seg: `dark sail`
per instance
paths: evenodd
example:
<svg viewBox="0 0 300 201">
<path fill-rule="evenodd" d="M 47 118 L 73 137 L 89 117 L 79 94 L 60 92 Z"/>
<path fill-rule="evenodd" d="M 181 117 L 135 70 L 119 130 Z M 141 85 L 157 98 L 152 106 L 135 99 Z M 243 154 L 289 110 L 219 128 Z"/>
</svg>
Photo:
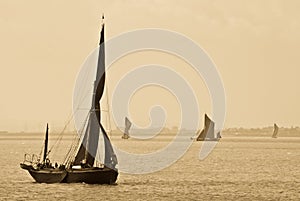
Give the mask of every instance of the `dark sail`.
<svg viewBox="0 0 300 201">
<path fill-rule="evenodd" d="M 89 114 L 88 125 L 81 145 L 75 158 L 74 164 L 79 164 L 84 161 L 87 165 L 93 166 L 95 158 L 94 158 L 97 152 L 100 128 L 99 129 L 99 124 L 101 124 L 100 105 L 100 100 L 103 94 L 105 82 L 105 58 L 104 35 L 104 24 L 102 24 L 102 29 L 100 35 L 99 52 L 97 66 L 96 78 L 94 82 L 94 87 L 92 101 L 92 106 Z"/>
<path fill-rule="evenodd" d="M 277 138 L 277 133 L 278 135 L 279 128 L 275 122 L 274 126 L 274 130 L 273 133 L 272 138 Z"/>
<path fill-rule="evenodd" d="M 214 133 L 214 123 L 207 115 L 206 113 L 205 115 L 204 124 L 204 128 L 200 133 L 198 132 L 199 136 L 198 134 L 197 141 L 203 140 L 207 138 L 208 139 L 213 139 L 215 138 Z"/>
<path fill-rule="evenodd" d="M 112 146 L 109 139 L 107 134 L 105 130 L 102 125 L 101 123 L 100 126 L 103 135 L 104 141 L 105 151 L 104 162 L 105 166 L 110 168 L 112 169 L 116 169 L 116 165 L 118 164 L 117 158 L 115 154 Z"/>
<path fill-rule="evenodd" d="M 129 135 L 129 130 L 132 124 L 128 118 L 126 116 L 125 119 L 125 134 Z"/>
<path fill-rule="evenodd" d="M 198 135 L 197 139 L 198 141 L 201 140 L 205 139 L 205 131 L 203 128 L 202 130 L 198 130 L 197 135 Z"/>
<path fill-rule="evenodd" d="M 105 83 L 105 52 L 104 33 L 104 25 L 103 23 L 102 28 L 100 35 L 99 51 L 98 60 L 97 71 L 95 83 L 94 83 L 96 87 L 94 87 L 94 92 L 95 96 L 93 98 L 93 107 L 95 110 L 96 116 L 98 120 L 98 122 L 102 122 L 100 120 L 100 101 L 103 94 Z"/>
<path fill-rule="evenodd" d="M 132 124 L 128 118 L 126 116 L 125 119 L 125 128 L 124 133 L 122 137 L 124 139 L 128 139 L 129 137 L 129 130 Z"/>
<path fill-rule="evenodd" d="M 88 130 L 89 126 L 89 122 L 85 131 L 84 137 L 82 141 L 81 140 L 81 144 L 74 161 L 73 164 L 76 165 L 80 165 L 80 164 L 86 157 L 86 153 L 87 153 L 86 149 L 87 145 L 87 140 L 89 129 Z"/>
<path fill-rule="evenodd" d="M 48 150 L 48 122 L 47 124 L 45 136 L 44 149 L 43 161 L 45 164 L 47 156 L 48 152 L 47 154 Z"/>
</svg>

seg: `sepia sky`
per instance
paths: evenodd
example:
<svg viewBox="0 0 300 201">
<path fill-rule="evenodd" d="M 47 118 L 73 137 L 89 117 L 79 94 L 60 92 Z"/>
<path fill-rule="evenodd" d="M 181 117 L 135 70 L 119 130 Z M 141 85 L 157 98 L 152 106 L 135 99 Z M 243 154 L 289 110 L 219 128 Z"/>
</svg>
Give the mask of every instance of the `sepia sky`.
<svg viewBox="0 0 300 201">
<path fill-rule="evenodd" d="M 72 95 L 77 75 L 84 60 L 91 51 L 97 47 L 101 15 L 105 13 L 106 21 L 106 40 L 119 34 L 136 29 L 149 28 L 159 28 L 166 29 L 183 34 L 205 49 L 216 65 L 222 79 L 226 94 L 226 116 L 225 127 L 258 127 L 271 126 L 275 122 L 280 126 L 300 126 L 300 60 L 299 56 L 300 48 L 300 2 L 296 0 L 256 0 L 250 1 L 242 0 L 214 1 L 184 0 L 154 0 L 150 1 L 144 0 L 105 1 L 97 0 L 78 1 L 8 0 L 0 0 L 0 95 L 0 130 L 19 131 L 36 131 L 43 130 L 46 122 L 59 130 L 67 121 L 72 111 Z M 162 56 L 152 52 L 141 55 L 133 55 L 118 61 L 116 65 L 129 67 L 122 70 L 111 71 L 111 76 L 116 78 L 124 73 L 134 65 L 139 65 L 151 63 L 162 63 L 170 65 Z M 211 113 L 210 105 L 207 101 L 207 91 L 203 90 L 196 97 L 204 102 L 199 115 L 203 116 L 204 112 Z M 201 81 L 181 69 L 182 74 L 186 75 L 196 89 L 197 85 L 206 86 Z M 143 96 L 138 94 L 133 101 L 138 105 Z M 159 97 L 173 98 L 158 90 Z M 173 66 L 180 66 L 180 62 L 174 59 Z M 178 121 L 170 119 L 168 126 Z M 145 93 L 150 93 L 152 89 L 146 89 Z M 148 101 L 146 105 L 150 105 L 155 102 Z M 148 124 L 142 120 L 139 124 Z M 139 119 L 147 119 L 146 116 Z"/>
</svg>

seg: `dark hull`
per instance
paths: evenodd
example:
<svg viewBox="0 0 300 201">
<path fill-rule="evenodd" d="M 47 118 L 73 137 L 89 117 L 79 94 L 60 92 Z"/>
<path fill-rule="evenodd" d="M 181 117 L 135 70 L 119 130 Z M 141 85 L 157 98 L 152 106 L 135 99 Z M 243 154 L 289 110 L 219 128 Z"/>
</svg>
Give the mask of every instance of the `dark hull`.
<svg viewBox="0 0 300 201">
<path fill-rule="evenodd" d="M 72 169 L 64 169 L 64 170 L 49 168 L 41 169 L 37 169 L 33 168 L 33 166 L 21 163 L 20 165 L 22 169 L 28 170 L 28 171 L 35 181 L 39 183 L 77 183 L 100 184 L 114 184 L 116 181 L 118 176 L 118 172 L 112 169 L 108 168 L 101 168 L 93 167 L 95 168 Z"/>
<path fill-rule="evenodd" d="M 122 137 L 122 139 L 129 139 L 129 135 L 128 134 L 124 134 Z"/>
<path fill-rule="evenodd" d="M 41 183 L 58 183 L 62 182 L 65 177 L 66 177 L 67 173 L 65 170 L 55 169 L 52 168 L 38 169 L 33 168 L 31 165 L 21 164 L 20 163 L 21 168 L 26 169 L 34 179 L 36 182 Z"/>
<path fill-rule="evenodd" d="M 108 168 L 84 168 L 82 169 L 67 169 L 67 175 L 63 181 L 61 182 L 68 183 L 75 183 L 82 182 L 90 184 L 114 184 L 116 181 L 118 176 L 118 172 L 112 169 Z"/>
<path fill-rule="evenodd" d="M 197 138 L 196 141 L 218 141 L 221 139 L 219 138 L 204 138 L 206 139 L 202 138 Z"/>
</svg>

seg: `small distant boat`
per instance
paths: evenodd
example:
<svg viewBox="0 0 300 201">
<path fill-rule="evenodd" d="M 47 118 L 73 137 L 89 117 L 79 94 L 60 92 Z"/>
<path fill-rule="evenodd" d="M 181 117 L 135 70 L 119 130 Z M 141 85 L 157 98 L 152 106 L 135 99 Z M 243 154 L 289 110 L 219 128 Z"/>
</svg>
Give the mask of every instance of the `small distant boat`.
<svg viewBox="0 0 300 201">
<path fill-rule="evenodd" d="M 220 132 L 221 131 L 217 132 L 216 138 L 220 139 L 221 138 L 223 137 L 221 136 Z"/>
<path fill-rule="evenodd" d="M 129 134 L 129 130 L 132 124 L 128 118 L 126 116 L 125 118 L 125 128 L 124 133 L 122 137 L 122 139 L 126 139 L 130 138 Z"/>
<path fill-rule="evenodd" d="M 205 114 L 204 123 L 204 129 L 198 131 L 197 133 L 198 137 L 195 139 L 198 141 L 216 141 L 220 139 L 221 137 L 221 135 L 219 131 L 216 136 L 215 138 L 215 132 L 214 127 L 215 123 L 209 118 L 207 114 Z"/>
<path fill-rule="evenodd" d="M 275 122 L 274 124 L 274 128 L 272 138 L 277 138 L 278 133 L 279 129 L 279 128 Z"/>
<path fill-rule="evenodd" d="M 27 170 L 36 181 L 40 183 L 69 183 L 82 182 L 92 184 L 112 184 L 116 182 L 118 175 L 118 171 L 116 167 L 118 162 L 111 143 L 107 134 L 101 123 L 101 112 L 100 101 L 103 94 L 105 82 L 105 58 L 104 35 L 104 23 L 102 23 L 102 29 L 100 35 L 100 44 L 97 67 L 96 76 L 93 87 L 93 91 L 91 91 L 92 102 L 87 115 L 84 127 L 82 128 L 83 137 L 79 143 L 72 146 L 66 156 L 64 163 L 61 165 L 55 164 L 55 166 L 52 165 L 48 157 L 50 151 L 48 149 L 48 124 L 46 130 L 43 159 L 41 162 L 38 157 L 34 155 L 30 156 L 26 154 L 24 162 L 20 164 L 21 168 Z M 101 148 L 104 148 L 103 160 L 104 162 L 98 163 L 95 158 L 98 152 L 102 150 Z M 103 145 L 100 149 L 98 147 L 100 136 L 103 138 Z"/>
</svg>

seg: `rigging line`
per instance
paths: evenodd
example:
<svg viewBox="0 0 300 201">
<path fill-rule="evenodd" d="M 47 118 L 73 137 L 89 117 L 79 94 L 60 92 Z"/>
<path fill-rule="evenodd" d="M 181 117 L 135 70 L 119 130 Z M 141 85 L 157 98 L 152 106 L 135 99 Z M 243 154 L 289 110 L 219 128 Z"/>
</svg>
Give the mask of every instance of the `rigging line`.
<svg viewBox="0 0 300 201">
<path fill-rule="evenodd" d="M 65 158 L 64 160 L 64 164 L 70 164 L 74 159 L 76 155 L 77 151 L 77 149 L 75 149 L 79 146 L 80 140 L 81 139 L 77 136 L 78 137 L 75 137 L 69 149 L 68 153 Z"/>
<path fill-rule="evenodd" d="M 72 113 L 69 115 L 69 119 L 65 125 L 62 131 L 60 132 L 59 137 L 49 150 L 47 154 L 48 155 L 50 154 L 53 148 L 61 142 L 63 135 L 62 135 L 65 131 L 67 127 L 70 123 L 72 119 L 73 119 L 75 114 L 78 110 L 79 109 L 79 105 L 81 105 L 84 100 L 89 96 L 86 95 L 84 96 L 83 96 L 81 100 L 80 99 L 78 107 L 75 111 L 73 115 Z M 89 87 L 90 88 L 87 92 L 87 94 L 89 94 L 88 91 L 89 93 L 92 89 L 92 87 L 86 84 L 82 84 L 84 85 L 80 85 L 79 92 L 83 90 L 84 90 L 85 87 Z M 89 70 L 87 71 L 86 71 L 83 77 L 86 78 L 88 78 L 91 73 L 91 71 Z M 83 79 L 86 80 L 88 79 Z M 40 155 L 42 154 L 41 152 Z"/>
<path fill-rule="evenodd" d="M 85 73 L 83 75 L 84 80 L 89 80 L 87 78 L 90 76 L 91 72 L 91 70 L 89 70 L 85 71 Z M 77 94 L 81 94 L 81 92 L 81 90 L 82 92 L 84 88 L 87 87 L 87 82 L 83 83 L 85 84 L 80 85 L 79 90 L 78 88 L 78 92 L 80 92 L 80 93 Z M 79 97 L 75 97 L 76 99 Z"/>
<path fill-rule="evenodd" d="M 108 87 L 109 86 L 105 85 L 106 93 L 106 98 L 107 112 L 106 110 L 107 114 L 107 122 L 108 120 L 107 124 L 108 124 L 107 126 L 109 127 L 108 130 L 110 134 L 110 136 L 112 135 L 111 122 L 110 123 L 111 118 L 110 113 L 109 98 Z"/>
<path fill-rule="evenodd" d="M 81 94 L 84 88 L 87 88 L 85 87 L 90 88 L 86 91 L 88 92 L 83 96 L 82 97 L 81 96 L 82 100 L 79 100 L 78 108 L 86 98 L 88 93 L 89 95 L 90 93 L 94 88 L 94 81 L 92 85 L 88 85 L 86 81 L 85 84 L 80 85 L 80 87 L 78 91 L 81 92 L 77 94 Z M 89 80 L 86 78 L 90 77 L 91 72 L 92 74 L 91 70 L 88 70 L 86 74 L 88 74 L 83 77 L 87 79 L 83 79 L 85 80 Z M 76 99 L 80 97 L 75 97 Z"/>
<path fill-rule="evenodd" d="M 76 151 L 76 147 L 78 143 L 79 144 L 80 139 L 77 134 L 74 137 L 69 149 L 64 159 L 64 164 L 66 164 L 70 162 L 71 161 L 75 151 Z"/>
<path fill-rule="evenodd" d="M 39 154 L 39 159 L 43 158 L 42 157 L 42 154 L 44 149 L 44 145 L 42 145 L 41 148 L 41 150 Z"/>
<path fill-rule="evenodd" d="M 79 139 L 76 138 L 76 134 L 74 138 L 75 139 L 73 139 L 69 149 L 66 155 L 65 154 L 64 163 L 68 163 L 67 162 L 70 157 L 72 151 L 73 151 L 75 144 L 75 142 Z"/>
<path fill-rule="evenodd" d="M 75 112 L 76 113 L 80 110 L 87 110 L 89 111 L 87 116 L 84 122 L 83 126 L 82 131 L 79 131 L 79 133 L 82 133 L 84 129 L 87 122 L 89 115 L 90 117 L 91 109 L 89 108 L 81 108 L 79 107 L 85 100 L 88 96 L 86 95 L 81 97 L 83 98 L 81 99 L 79 104 L 78 105 L 78 106 L 75 111 L 73 116 L 75 116 Z M 71 147 L 68 153 L 73 154 L 73 152 L 76 152 L 76 150 L 72 150 L 72 144 Z M 90 88 L 90 89 L 87 93 L 87 94 L 91 94 L 88 92 L 91 92 L 92 88 Z M 80 137 L 79 140 L 80 142 Z M 68 160 L 67 158 L 66 160 Z M 81 136 L 82 138 L 82 135 Z"/>
<path fill-rule="evenodd" d="M 39 160 L 41 158 L 43 150 L 44 147 L 42 145 L 41 150 L 39 156 Z"/>
<path fill-rule="evenodd" d="M 68 153 L 65 158 L 64 161 L 68 162 L 70 159 L 71 161 L 74 156 L 77 150 L 76 151 L 76 147 L 75 145 L 79 144 L 80 140 L 81 142 L 81 137 L 83 137 L 82 133 L 84 132 L 85 125 L 87 124 L 88 118 L 90 114 L 90 111 L 89 113 L 85 119 L 83 126 L 83 128 L 79 131 L 80 137 L 77 136 L 79 135 L 76 135 L 69 149 Z M 78 141 L 77 139 L 78 137 Z"/>
<path fill-rule="evenodd" d="M 77 108 L 74 113 L 74 115 L 71 111 L 68 119 L 68 120 L 64 127 L 62 131 L 60 132 L 59 137 L 49 150 L 47 154 L 48 156 L 52 150 L 58 143 L 59 142 L 60 142 L 63 136 L 62 134 L 64 133 L 67 127 L 73 119 L 78 110 L 78 108 Z M 87 98 L 87 94 L 85 97 L 84 95 L 81 101 L 79 102 L 82 102 L 78 105 L 82 105 L 80 104 Z M 89 92 L 92 90 L 90 89 L 88 92 Z"/>
<path fill-rule="evenodd" d="M 62 139 L 64 133 L 67 127 L 70 123 L 73 118 L 73 116 L 72 111 L 69 116 L 68 120 L 63 129 L 60 133 L 58 138 L 54 144 L 52 145 L 47 154 L 48 156 L 52 150 L 55 146 L 59 144 Z"/>
<path fill-rule="evenodd" d="M 77 108 L 77 110 L 86 110 L 86 111 L 91 109 L 89 108 Z"/>
<path fill-rule="evenodd" d="M 92 90 L 93 90 L 91 86 L 90 89 L 87 91 L 85 95 L 81 97 L 81 100 L 79 100 L 78 107 L 79 107 L 88 96 L 88 93 L 89 95 Z"/>
<path fill-rule="evenodd" d="M 75 149 L 75 147 L 78 143 L 79 142 L 76 142 L 80 140 L 77 135 L 76 135 L 73 140 L 69 149 L 64 159 L 64 162 L 63 163 L 65 164 L 69 162 L 71 160 L 73 153 Z"/>
<path fill-rule="evenodd" d="M 59 135 L 59 137 L 56 141 L 51 147 L 48 152 L 47 155 L 50 154 L 50 153 L 55 146 L 59 143 L 60 143 L 61 140 L 63 136 L 63 134 L 65 131 L 67 127 L 74 118 L 74 117 L 78 110 L 76 110 L 73 114 L 71 111 L 67 122 L 62 130 Z"/>
<path fill-rule="evenodd" d="M 95 157 L 96 164 L 98 162 L 101 164 L 101 158 L 100 151 L 97 147 L 97 152 L 96 156 L 98 156 L 98 161 L 97 158 Z M 99 146 L 99 145 L 98 144 L 98 146 Z"/>
</svg>

